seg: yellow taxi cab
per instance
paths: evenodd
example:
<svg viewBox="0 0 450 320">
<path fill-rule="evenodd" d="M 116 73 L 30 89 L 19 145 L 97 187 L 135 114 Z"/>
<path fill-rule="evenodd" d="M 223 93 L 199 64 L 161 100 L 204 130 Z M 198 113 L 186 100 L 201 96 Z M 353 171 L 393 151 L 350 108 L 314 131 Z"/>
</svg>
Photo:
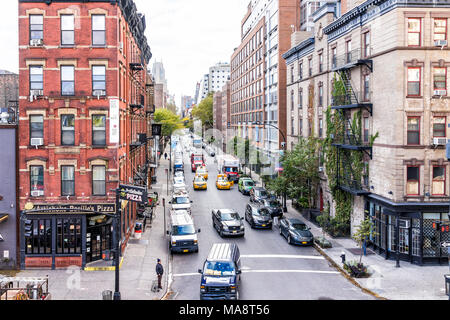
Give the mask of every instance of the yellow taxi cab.
<svg viewBox="0 0 450 320">
<path fill-rule="evenodd" d="M 196 171 L 196 175 L 203 176 L 205 180 L 208 180 L 208 172 L 206 167 L 204 166 L 200 167 L 198 167 Z"/>
<path fill-rule="evenodd" d="M 195 175 L 193 182 L 193 186 L 194 190 L 206 190 L 207 188 L 207 183 L 204 177 L 200 175 Z"/>
<path fill-rule="evenodd" d="M 227 176 L 224 174 L 218 174 L 217 177 L 216 181 L 216 185 L 217 189 L 226 190 L 230 190 L 231 186 L 235 183 L 232 181 L 228 181 Z"/>
</svg>

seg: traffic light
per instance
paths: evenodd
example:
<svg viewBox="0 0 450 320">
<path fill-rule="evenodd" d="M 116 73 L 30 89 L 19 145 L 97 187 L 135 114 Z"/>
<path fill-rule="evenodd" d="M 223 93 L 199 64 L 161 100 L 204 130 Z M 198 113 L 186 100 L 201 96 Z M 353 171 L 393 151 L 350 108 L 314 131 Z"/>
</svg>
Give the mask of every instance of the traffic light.
<svg viewBox="0 0 450 320">
<path fill-rule="evenodd" d="M 26 219 L 24 221 L 24 233 L 25 237 L 30 237 L 32 234 L 32 220 Z"/>
</svg>

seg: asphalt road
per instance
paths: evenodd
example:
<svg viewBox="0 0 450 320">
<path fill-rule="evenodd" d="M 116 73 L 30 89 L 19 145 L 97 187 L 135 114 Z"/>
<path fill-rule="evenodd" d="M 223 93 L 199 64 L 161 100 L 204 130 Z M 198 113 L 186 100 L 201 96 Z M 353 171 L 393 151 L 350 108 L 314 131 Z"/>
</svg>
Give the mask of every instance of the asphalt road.
<svg viewBox="0 0 450 320">
<path fill-rule="evenodd" d="M 245 236 L 241 238 L 221 238 L 212 226 L 211 209 L 216 208 L 231 208 L 237 210 L 242 217 L 249 197 L 241 194 L 237 189 L 237 184 L 230 190 L 217 190 L 215 186 L 215 180 L 217 173 L 217 167 L 212 157 L 207 157 L 207 166 L 209 174 L 207 191 L 193 191 L 192 186 L 193 174 L 190 169 L 190 162 L 188 154 L 184 151 L 185 177 L 193 203 L 192 211 L 196 227 L 201 229 L 199 236 L 199 253 L 172 254 L 171 276 L 174 278 L 170 288 L 175 293 L 173 298 L 179 300 L 199 300 L 200 274 L 196 271 L 202 268 L 205 259 L 213 243 L 224 242 L 234 242 L 239 246 L 242 262 L 242 278 L 240 296 L 240 300 L 311 300 L 324 299 L 347 300 L 365 300 L 374 298 L 353 285 L 335 269 L 312 247 L 301 247 L 289 245 L 284 237 L 279 234 L 279 230 L 276 225 L 270 230 L 251 229 L 248 223 L 244 219 L 245 231 Z M 295 214 L 287 212 L 287 217 Z"/>
</svg>

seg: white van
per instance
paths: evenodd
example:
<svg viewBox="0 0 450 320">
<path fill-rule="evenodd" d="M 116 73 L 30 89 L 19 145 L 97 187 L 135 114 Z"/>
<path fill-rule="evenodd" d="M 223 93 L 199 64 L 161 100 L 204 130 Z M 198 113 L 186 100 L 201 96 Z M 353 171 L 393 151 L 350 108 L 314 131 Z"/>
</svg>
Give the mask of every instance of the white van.
<svg viewBox="0 0 450 320">
<path fill-rule="evenodd" d="M 169 236 L 169 247 L 171 252 L 198 252 L 198 234 L 201 230 L 200 229 L 196 230 L 194 224 L 192 217 L 186 212 L 184 213 L 179 212 L 175 214 L 171 214 L 169 227 L 167 231 L 167 235 Z"/>
</svg>

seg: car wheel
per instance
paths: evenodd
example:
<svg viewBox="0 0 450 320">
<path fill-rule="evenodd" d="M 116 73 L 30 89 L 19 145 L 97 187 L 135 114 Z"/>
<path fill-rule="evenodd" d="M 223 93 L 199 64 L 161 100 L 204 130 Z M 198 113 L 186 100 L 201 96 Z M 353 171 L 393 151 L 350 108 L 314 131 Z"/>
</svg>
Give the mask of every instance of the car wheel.
<svg viewBox="0 0 450 320">
<path fill-rule="evenodd" d="M 288 244 L 292 244 L 291 236 L 289 235 L 287 239 L 288 243 Z"/>
<path fill-rule="evenodd" d="M 219 233 L 220 237 L 223 237 L 223 230 L 220 230 Z"/>
</svg>

